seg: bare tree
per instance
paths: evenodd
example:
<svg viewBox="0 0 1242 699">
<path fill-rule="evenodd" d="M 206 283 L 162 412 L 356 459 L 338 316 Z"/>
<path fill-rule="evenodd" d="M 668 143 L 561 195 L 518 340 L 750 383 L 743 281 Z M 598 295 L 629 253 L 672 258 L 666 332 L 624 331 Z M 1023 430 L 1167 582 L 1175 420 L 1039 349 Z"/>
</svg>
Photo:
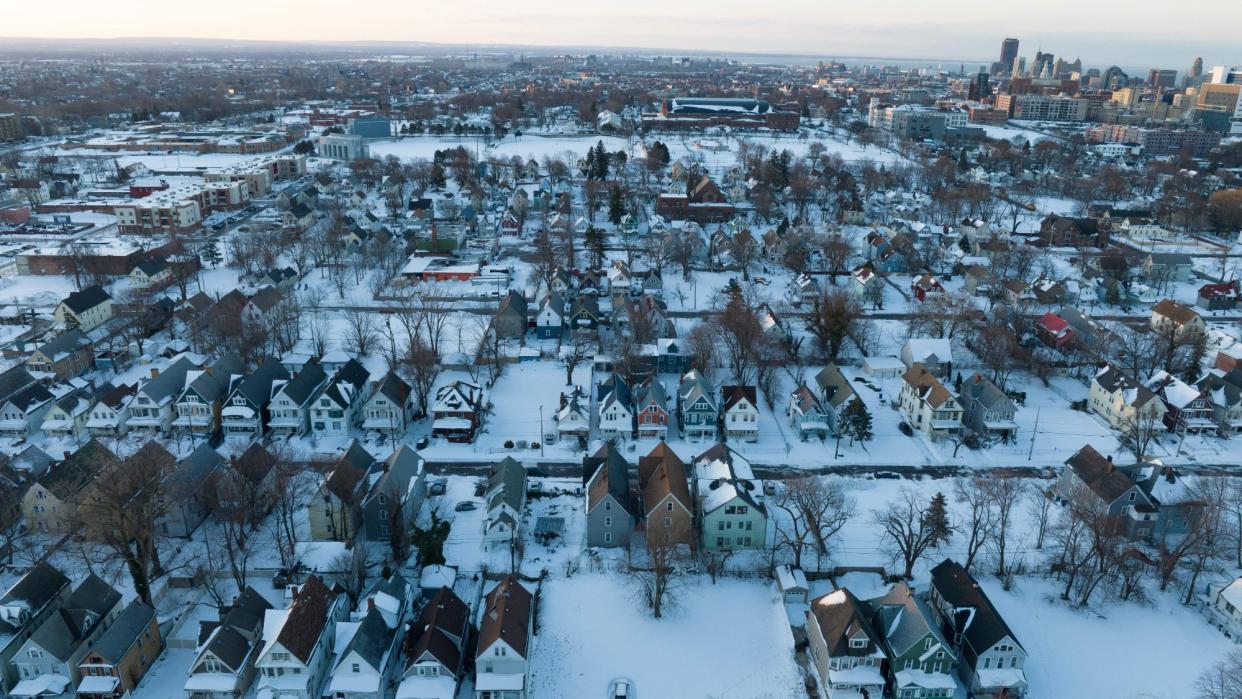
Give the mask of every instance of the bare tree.
<svg viewBox="0 0 1242 699">
<path fill-rule="evenodd" d="M 1195 683 L 1196 699 L 1239 699 L 1242 695 L 1242 648 L 1234 647 L 1219 661 L 1199 676 Z"/>
<path fill-rule="evenodd" d="M 958 518 L 956 529 L 966 537 L 966 557 L 962 564 L 964 569 L 969 572 L 977 556 L 991 541 L 997 535 L 997 523 L 998 517 L 992 499 L 987 491 L 987 480 L 978 477 L 967 479 L 958 479 L 954 486 L 954 493 L 959 504 L 963 506 L 963 512 Z"/>
<path fill-rule="evenodd" d="M 774 506 L 784 512 L 784 516 L 776 521 L 777 547 L 788 548 L 794 555 L 796 566 L 803 567 L 802 557 L 806 546 L 814 546 L 819 563 L 828 556 L 830 539 L 842 529 L 854 513 L 855 501 L 846 494 L 839 480 L 809 476 L 785 481 Z"/>
<path fill-rule="evenodd" d="M 1043 548 L 1051 518 L 1053 498 L 1047 487 L 1031 487 L 1027 491 L 1031 507 L 1035 517 L 1036 533 L 1034 547 L 1038 550 Z"/>
<path fill-rule="evenodd" d="M 346 324 L 346 333 L 345 342 L 350 351 L 362 356 L 367 356 L 379 340 L 375 317 L 372 313 L 358 310 L 345 312 L 344 317 Z"/>
<path fill-rule="evenodd" d="M 431 391 L 440 373 L 441 367 L 439 356 L 423 343 L 420 337 L 416 335 L 411 339 L 406 352 L 400 363 L 401 372 L 411 385 L 419 415 L 426 415 Z"/>
<path fill-rule="evenodd" d="M 298 520 L 313 489 L 313 482 L 304 466 L 293 459 L 285 452 L 278 450 L 274 453 L 277 457 L 274 496 L 274 522 L 272 536 L 283 566 L 291 569 L 295 562 L 295 549 L 298 542 Z"/>
<path fill-rule="evenodd" d="M 894 561 L 900 562 L 903 567 L 902 578 L 912 578 L 914 565 L 933 547 L 939 543 L 940 533 L 927 516 L 927 510 L 920 502 L 920 493 L 910 487 L 904 487 L 885 509 L 873 511 L 873 520 L 882 532 L 884 543 L 891 553 Z"/>
<path fill-rule="evenodd" d="M 843 289 L 827 289 L 815 299 L 811 310 L 806 320 L 807 329 L 816 338 L 818 347 L 830 361 L 836 361 L 846 340 L 858 332 L 861 325 L 865 323 L 862 306 L 855 295 Z"/>
<path fill-rule="evenodd" d="M 996 555 L 996 574 L 1001 577 L 1007 576 L 1010 571 L 1008 556 L 1011 530 L 1013 526 L 1014 508 L 1024 497 L 1028 487 L 1023 479 L 1012 477 L 993 477 L 983 481 L 983 489 L 996 516 L 995 533 L 991 540 L 991 547 Z"/>
<path fill-rule="evenodd" d="M 647 547 L 647 565 L 642 567 L 631 566 L 630 575 L 637 585 L 638 593 L 656 619 L 662 618 L 665 610 L 676 603 L 677 590 L 681 587 L 678 547 L 675 543 L 656 536 L 655 540 L 649 540 Z"/>
<path fill-rule="evenodd" d="M 1133 454 L 1136 460 L 1142 461 L 1148 454 L 1152 444 L 1163 427 L 1161 416 L 1154 411 L 1146 409 L 1147 405 L 1131 409 L 1132 413 L 1123 418 L 1121 422 L 1121 441 Z"/>
<path fill-rule="evenodd" d="M 582 337 L 575 337 L 568 346 L 562 349 L 560 358 L 566 369 L 566 385 L 573 385 L 573 373 L 577 367 L 590 360 L 594 355 L 594 347 L 590 341 Z"/>
</svg>

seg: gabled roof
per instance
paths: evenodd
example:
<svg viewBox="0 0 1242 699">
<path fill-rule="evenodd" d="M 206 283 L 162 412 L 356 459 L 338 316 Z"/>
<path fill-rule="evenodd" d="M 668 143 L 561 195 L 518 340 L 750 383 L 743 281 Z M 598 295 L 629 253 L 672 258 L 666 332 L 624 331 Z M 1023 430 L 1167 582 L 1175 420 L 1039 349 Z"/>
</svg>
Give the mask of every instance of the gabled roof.
<svg viewBox="0 0 1242 699">
<path fill-rule="evenodd" d="M 961 397 L 977 401 L 982 405 L 988 408 L 1000 410 L 1012 410 L 1014 407 L 1012 402 L 1006 394 L 990 380 L 985 377 L 980 373 L 976 373 L 962 385 Z"/>
<path fill-rule="evenodd" d="M 338 653 L 339 657 L 343 660 L 352 653 L 356 653 L 369 667 L 377 671 L 383 672 L 385 655 L 391 644 L 394 631 L 388 627 L 378 609 L 370 608 L 362 619 L 347 646 Z"/>
<path fill-rule="evenodd" d="M 105 469 L 116 467 L 121 462 L 109 449 L 97 440 L 92 439 L 69 456 L 36 478 L 36 482 L 59 499 L 63 501 L 68 499 L 88 484 L 92 482 L 99 473 Z"/>
<path fill-rule="evenodd" d="M 840 588 L 811 602 L 811 611 L 817 622 L 830 656 L 835 657 L 851 656 L 862 657 L 876 655 L 880 645 L 880 638 L 870 623 L 871 611 L 870 607 L 846 589 Z M 851 648 L 850 639 L 856 638 L 861 634 L 869 640 L 864 648 Z"/>
<path fill-rule="evenodd" d="M 485 652 L 498 640 L 502 641 L 523 658 L 527 658 L 528 637 L 532 599 L 532 595 L 520 582 L 514 574 L 508 574 L 486 595 L 484 612 L 479 629 L 477 651 L 479 657 Z"/>
<path fill-rule="evenodd" d="M 4 400 L 18 391 L 34 383 L 35 379 L 24 366 L 19 364 L 7 370 L 0 374 L 0 401 Z"/>
<path fill-rule="evenodd" d="M 49 360 L 54 362 L 65 356 L 91 346 L 91 341 L 79 330 L 75 328 L 62 333 L 37 348 L 36 352 L 41 354 Z"/>
<path fill-rule="evenodd" d="M 0 607 L 22 607 L 32 616 L 54 599 L 70 584 L 69 580 L 60 570 L 45 562 L 40 562 L 33 567 L 7 590 L 0 598 Z M 0 619 L 0 638 L 17 632 L 21 627 L 6 620 Z"/>
<path fill-rule="evenodd" d="M 954 561 L 947 559 L 931 570 L 931 583 L 942 599 L 956 610 L 971 610 L 967 613 L 956 614 L 952 621 L 955 633 L 962 633 L 976 653 L 982 653 L 1007 636 L 1021 648 L 1021 644 L 1003 620 L 979 585 L 961 565 Z"/>
<path fill-rule="evenodd" d="M 187 374 L 198 367 L 187 357 L 182 356 L 154 377 L 145 382 L 139 390 L 157 404 L 163 404 L 167 399 L 180 393 L 185 388 Z"/>
<path fill-rule="evenodd" d="M 107 663 L 112 664 L 119 663 L 136 640 L 151 624 L 155 617 L 155 610 L 141 601 L 135 600 L 114 620 L 112 624 L 96 641 L 91 651 Z"/>
<path fill-rule="evenodd" d="M 304 664 L 309 664 L 312 652 L 328 623 L 329 614 L 338 595 L 323 584 L 317 575 L 311 574 L 298 590 L 279 633 L 275 640 Z"/>
<path fill-rule="evenodd" d="M 330 399 L 340 406 L 349 406 L 360 393 L 369 378 L 369 372 L 355 359 L 351 358 L 338 371 L 321 395 Z"/>
<path fill-rule="evenodd" d="M 953 651 L 941 633 L 931 611 L 924 602 L 905 582 L 901 581 L 895 584 L 886 594 L 868 601 L 874 612 L 873 627 L 883 638 L 893 656 L 906 654 L 930 634 L 949 656 L 953 656 Z"/>
<path fill-rule="evenodd" d="M 1152 310 L 1153 315 L 1159 315 L 1169 319 L 1179 325 L 1184 325 L 1198 318 L 1199 314 L 1190 307 L 1166 298 L 1157 303 Z"/>
<path fill-rule="evenodd" d="M 493 465 L 489 475 L 485 493 L 490 494 L 486 509 L 490 512 L 503 503 L 516 511 L 520 511 L 522 502 L 525 496 L 527 476 L 525 468 L 509 456 Z"/>
<path fill-rule="evenodd" d="M 840 407 L 856 394 L 851 384 L 838 367 L 832 364 L 828 365 L 815 376 L 816 383 L 825 402 L 834 407 Z"/>
<path fill-rule="evenodd" d="M 240 359 L 232 353 L 228 353 L 218 358 L 200 373 L 191 372 L 186 375 L 186 391 L 194 393 L 199 396 L 206 402 L 213 402 L 226 396 L 235 378 L 243 373 L 244 367 Z"/>
<path fill-rule="evenodd" d="M 239 381 L 234 389 L 234 393 L 242 395 L 253 405 L 259 407 L 267 405 L 272 395 L 272 386 L 275 381 L 289 381 L 289 372 L 278 359 L 268 357 L 250 375 Z"/>
<path fill-rule="evenodd" d="M 727 412 L 734 408 L 743 400 L 747 401 L 753 408 L 758 409 L 759 405 L 757 399 L 757 390 L 755 386 L 751 385 L 726 385 L 721 387 L 722 399 L 722 408 L 721 412 Z"/>
<path fill-rule="evenodd" d="M 1110 504 L 1135 487 L 1136 483 L 1128 476 L 1115 467 L 1113 463 L 1088 444 L 1067 459 L 1066 463 L 1080 480 L 1085 485 L 1106 504 Z"/>
<path fill-rule="evenodd" d="M 400 378 L 395 372 L 389 371 L 380 381 L 376 390 L 376 395 L 382 395 L 395 405 L 399 406 L 403 406 L 408 402 L 411 391 L 410 385 Z"/>
<path fill-rule="evenodd" d="M 693 511 L 693 503 L 689 488 L 686 465 L 663 440 L 650 453 L 639 460 L 639 486 L 642 494 L 644 510 L 649 514 L 654 507 L 671 494 L 687 511 Z"/>
<path fill-rule="evenodd" d="M 277 462 L 277 458 L 259 442 L 255 441 L 239 456 L 232 459 L 232 467 L 241 475 L 249 481 L 256 484 L 260 483 L 265 479 Z"/>
<path fill-rule="evenodd" d="M 327 377 L 325 372 L 318 362 L 312 360 L 307 362 L 295 376 L 282 386 L 275 390 L 281 392 L 298 406 L 303 406 L 312 399 L 316 391 L 325 381 Z"/>
<path fill-rule="evenodd" d="M 100 285 L 93 285 L 71 293 L 61 302 L 75 315 L 83 313 L 111 300 L 110 296 Z"/>
<path fill-rule="evenodd" d="M 934 408 L 938 408 L 947 401 L 952 399 L 952 395 L 944 385 L 919 362 L 915 362 L 906 372 L 903 376 L 905 383 L 913 388 L 921 400 L 925 401 Z"/>
<path fill-rule="evenodd" d="M 214 628 L 203 650 L 204 653 L 210 653 L 234 673 L 238 673 L 243 667 L 252 647 L 252 641 L 242 634 L 235 628 L 221 625 Z"/>
<path fill-rule="evenodd" d="M 630 482 L 630 464 L 611 443 L 605 443 L 591 459 L 584 460 L 595 464 L 594 472 L 590 475 L 587 485 L 587 512 L 593 511 L 608 494 L 628 513 L 632 513 Z"/>
<path fill-rule="evenodd" d="M 353 503 L 360 485 L 374 464 L 374 457 L 362 447 L 358 441 L 354 440 L 338 460 L 325 481 L 324 487 L 338 497 L 342 502 Z"/>
</svg>

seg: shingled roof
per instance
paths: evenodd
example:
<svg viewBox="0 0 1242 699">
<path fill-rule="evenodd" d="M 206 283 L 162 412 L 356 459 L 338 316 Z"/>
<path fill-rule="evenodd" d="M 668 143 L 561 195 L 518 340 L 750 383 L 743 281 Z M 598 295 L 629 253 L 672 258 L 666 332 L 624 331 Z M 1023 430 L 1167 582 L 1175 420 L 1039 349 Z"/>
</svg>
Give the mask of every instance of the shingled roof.
<svg viewBox="0 0 1242 699">
<path fill-rule="evenodd" d="M 337 595 L 331 590 L 315 575 L 311 575 L 299 589 L 286 617 L 283 625 L 275 640 L 304 664 L 309 664 L 313 650 L 327 625 L 329 613 Z"/>
<path fill-rule="evenodd" d="M 498 640 L 502 641 L 522 657 L 526 659 L 529 637 L 532 595 L 520 582 L 514 574 L 508 574 L 486 596 L 484 614 L 480 624 L 476 657 L 480 656 L 490 648 Z"/>
</svg>

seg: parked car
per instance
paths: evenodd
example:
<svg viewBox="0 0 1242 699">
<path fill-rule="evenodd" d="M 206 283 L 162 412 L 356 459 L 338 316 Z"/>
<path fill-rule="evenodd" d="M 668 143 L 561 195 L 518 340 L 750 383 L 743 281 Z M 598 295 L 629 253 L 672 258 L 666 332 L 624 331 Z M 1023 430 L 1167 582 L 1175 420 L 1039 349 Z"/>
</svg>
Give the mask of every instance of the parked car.
<svg viewBox="0 0 1242 699">
<path fill-rule="evenodd" d="M 910 425 L 906 421 L 901 421 L 898 426 L 899 430 L 904 434 L 911 437 L 913 436 L 913 431 Z"/>
<path fill-rule="evenodd" d="M 625 679 L 617 679 L 612 682 L 610 686 L 610 690 L 607 696 L 610 699 L 633 699 L 633 695 L 630 681 Z"/>
<path fill-rule="evenodd" d="M 446 481 L 443 479 L 436 479 L 431 484 L 429 490 L 430 494 L 435 495 L 443 495 L 446 491 Z"/>
<path fill-rule="evenodd" d="M 477 508 L 477 504 L 473 501 L 464 501 L 456 504 L 454 508 L 455 512 L 463 512 L 472 511 Z"/>
<path fill-rule="evenodd" d="M 429 444 L 429 438 L 425 436 L 419 439 L 416 443 L 416 449 L 421 450 L 426 448 Z"/>
</svg>

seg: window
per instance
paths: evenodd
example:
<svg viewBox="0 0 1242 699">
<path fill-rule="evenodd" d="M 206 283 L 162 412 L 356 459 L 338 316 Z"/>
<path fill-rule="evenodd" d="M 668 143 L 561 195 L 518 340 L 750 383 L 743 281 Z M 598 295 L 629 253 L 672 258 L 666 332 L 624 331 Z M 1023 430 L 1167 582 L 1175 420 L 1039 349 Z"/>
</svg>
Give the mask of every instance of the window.
<svg viewBox="0 0 1242 699">
<path fill-rule="evenodd" d="M 507 649 L 503 646 L 496 646 L 496 655 L 499 657 L 504 657 L 507 653 Z"/>
<path fill-rule="evenodd" d="M 607 543 L 612 543 L 612 533 L 610 532 L 605 532 L 604 535 L 604 542 Z"/>
<path fill-rule="evenodd" d="M 604 526 L 607 527 L 611 527 L 612 525 L 612 518 L 610 517 L 605 517 L 604 522 Z"/>
<path fill-rule="evenodd" d="M 668 517 L 664 518 L 664 525 L 666 528 L 671 527 L 672 523 L 672 519 L 671 517 Z"/>
<path fill-rule="evenodd" d="M 865 648 L 867 644 L 866 638 L 850 638 L 850 648 Z"/>
<path fill-rule="evenodd" d="M 605 501 L 605 511 L 611 511 L 611 501 Z"/>
<path fill-rule="evenodd" d="M 357 674 L 360 672 L 360 664 L 358 663 L 353 663 L 351 666 L 352 673 Z"/>
<path fill-rule="evenodd" d="M 668 502 L 667 504 L 666 502 L 666 511 L 668 512 L 672 512 L 674 506 L 672 502 Z"/>
</svg>

